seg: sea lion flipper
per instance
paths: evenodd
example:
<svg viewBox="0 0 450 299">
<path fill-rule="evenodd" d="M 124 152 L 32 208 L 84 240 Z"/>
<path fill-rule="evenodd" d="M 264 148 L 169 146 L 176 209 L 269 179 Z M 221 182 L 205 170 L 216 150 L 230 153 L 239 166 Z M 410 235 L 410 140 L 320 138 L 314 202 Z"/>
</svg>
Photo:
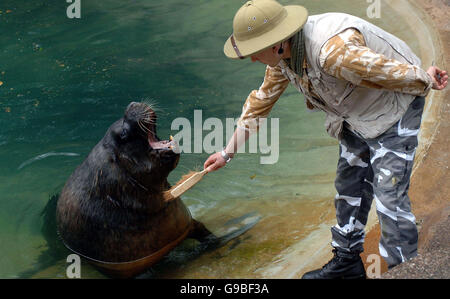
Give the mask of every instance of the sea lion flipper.
<svg viewBox="0 0 450 299">
<path fill-rule="evenodd" d="M 195 220 L 194 220 L 194 231 L 192 232 L 190 237 L 194 238 L 201 242 L 199 249 L 201 251 L 205 251 L 214 249 L 223 246 L 230 241 L 240 236 L 246 232 L 259 222 L 260 218 L 259 216 L 255 216 L 252 212 L 248 214 L 243 216 L 236 219 L 236 221 L 229 221 L 229 223 L 233 223 L 238 222 L 243 225 L 239 227 L 235 227 L 228 230 L 228 232 L 223 235 L 218 237 L 212 233 L 201 223 Z"/>
<path fill-rule="evenodd" d="M 223 246 L 224 245 L 230 241 L 238 237 L 246 232 L 259 222 L 260 218 L 258 215 L 257 217 L 253 217 L 249 219 L 251 221 L 245 221 L 243 226 L 242 226 L 230 231 L 224 235 L 220 237 L 218 237 L 218 242 L 217 247 Z"/>
<path fill-rule="evenodd" d="M 197 240 L 201 242 L 206 242 L 214 238 L 215 237 L 213 233 L 208 230 L 204 225 L 204 224 L 194 219 L 192 219 L 192 226 L 190 234 L 189 234 L 188 238 L 192 238 Z"/>
</svg>

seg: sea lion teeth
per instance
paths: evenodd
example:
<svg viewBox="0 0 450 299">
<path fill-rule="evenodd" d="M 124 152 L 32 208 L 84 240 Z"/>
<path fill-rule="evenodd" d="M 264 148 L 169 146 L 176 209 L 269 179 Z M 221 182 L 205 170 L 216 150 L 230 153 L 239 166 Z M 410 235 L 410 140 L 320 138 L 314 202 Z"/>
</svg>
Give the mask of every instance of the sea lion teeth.
<svg viewBox="0 0 450 299">
<path fill-rule="evenodd" d="M 181 153 L 180 148 L 178 143 L 175 139 L 171 141 L 170 142 L 170 148 L 173 152 L 178 154 Z"/>
<path fill-rule="evenodd" d="M 167 140 L 164 140 L 160 141 L 149 141 L 149 143 L 152 148 L 152 149 L 157 150 L 166 149 L 170 148 L 170 145 L 172 145 L 172 141 Z"/>
</svg>

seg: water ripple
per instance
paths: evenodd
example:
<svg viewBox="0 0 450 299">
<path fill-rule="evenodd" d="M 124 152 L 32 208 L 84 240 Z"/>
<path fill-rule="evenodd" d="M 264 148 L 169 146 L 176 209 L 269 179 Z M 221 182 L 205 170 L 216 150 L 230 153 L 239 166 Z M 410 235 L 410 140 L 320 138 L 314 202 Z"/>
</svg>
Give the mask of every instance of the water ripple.
<svg viewBox="0 0 450 299">
<path fill-rule="evenodd" d="M 28 160 L 22 163 L 18 168 L 18 170 L 19 170 L 32 163 L 52 156 L 78 156 L 80 155 L 76 153 L 64 152 L 50 152 L 48 153 L 42 154 Z"/>
</svg>

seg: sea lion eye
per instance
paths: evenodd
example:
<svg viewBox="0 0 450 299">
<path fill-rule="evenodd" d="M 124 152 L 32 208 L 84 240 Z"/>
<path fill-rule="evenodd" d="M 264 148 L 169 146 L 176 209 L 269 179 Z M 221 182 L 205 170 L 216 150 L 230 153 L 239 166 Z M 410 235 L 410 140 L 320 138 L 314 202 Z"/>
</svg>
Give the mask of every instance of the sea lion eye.
<svg viewBox="0 0 450 299">
<path fill-rule="evenodd" d="M 126 139 L 128 136 L 128 129 L 124 128 L 123 127 L 122 133 L 121 131 L 120 137 L 122 140 Z"/>
<path fill-rule="evenodd" d="M 129 136 L 130 131 L 130 127 L 128 123 L 124 121 L 122 124 L 122 130 L 120 134 L 120 138 L 123 140 L 127 139 Z"/>
</svg>

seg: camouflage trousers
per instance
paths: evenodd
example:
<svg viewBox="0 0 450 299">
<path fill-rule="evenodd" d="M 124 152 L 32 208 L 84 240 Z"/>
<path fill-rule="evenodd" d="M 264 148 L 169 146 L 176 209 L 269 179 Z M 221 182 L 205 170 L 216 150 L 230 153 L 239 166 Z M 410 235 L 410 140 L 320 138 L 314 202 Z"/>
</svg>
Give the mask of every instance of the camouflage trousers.
<svg viewBox="0 0 450 299">
<path fill-rule="evenodd" d="M 337 223 L 332 229 L 332 246 L 339 250 L 349 252 L 362 252 L 365 233 L 364 229 L 367 222 L 369 211 L 374 198 L 381 230 L 381 237 L 379 245 L 379 251 L 390 267 L 394 266 L 417 255 L 418 234 L 414 216 L 411 211 L 411 207 L 408 192 L 415 153 L 418 143 L 418 135 L 425 101 L 424 97 L 416 97 L 400 121 L 394 125 L 383 134 L 373 139 L 365 139 L 345 128 L 340 141 L 340 155 L 335 183 L 337 193 L 335 200 Z"/>
</svg>

